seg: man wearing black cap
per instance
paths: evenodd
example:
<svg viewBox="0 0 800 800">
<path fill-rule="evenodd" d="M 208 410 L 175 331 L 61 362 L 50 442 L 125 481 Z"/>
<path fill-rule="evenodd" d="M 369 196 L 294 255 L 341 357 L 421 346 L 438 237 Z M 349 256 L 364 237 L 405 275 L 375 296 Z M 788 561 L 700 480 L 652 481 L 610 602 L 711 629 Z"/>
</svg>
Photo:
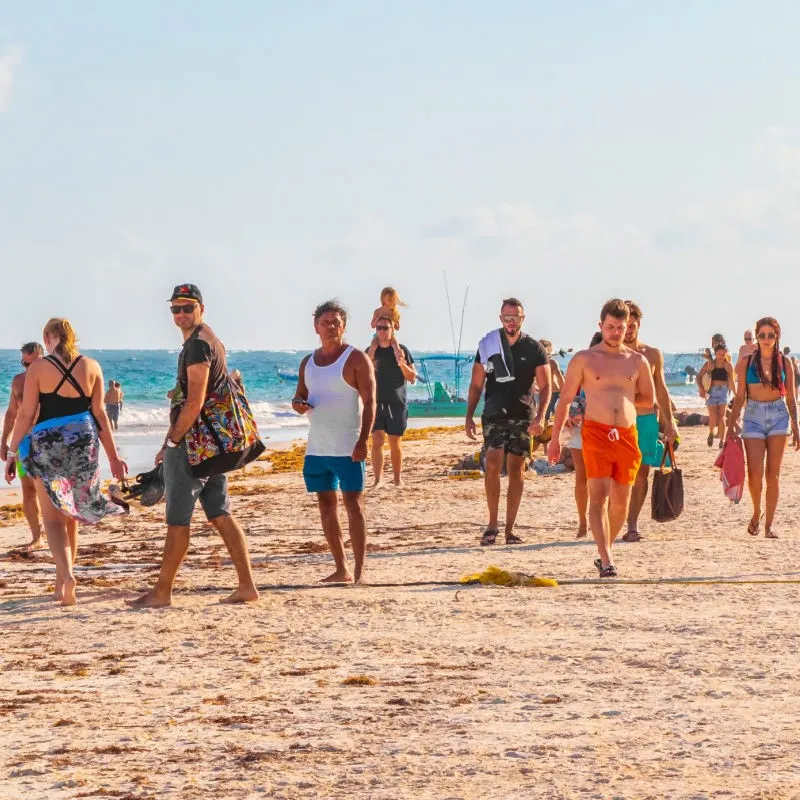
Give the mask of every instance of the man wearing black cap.
<svg viewBox="0 0 800 800">
<path fill-rule="evenodd" d="M 228 377 L 224 345 L 203 321 L 204 306 L 200 290 L 193 284 L 182 284 L 175 287 L 169 302 L 174 322 L 182 331 L 184 342 L 178 361 L 178 399 L 173 395 L 169 431 L 163 447 L 156 457 L 156 464 L 162 462 L 166 495 L 166 519 L 168 528 L 161 570 L 154 589 L 128 603 L 135 607 L 158 607 L 171 605 L 174 580 L 188 549 L 192 513 L 198 498 L 208 519 L 221 535 L 237 571 L 239 587 L 222 602 L 234 603 L 253 602 L 259 598 L 253 580 L 246 538 L 238 523 L 230 513 L 227 480 L 224 474 L 201 479 L 194 477 L 190 468 L 184 438 L 199 417 L 206 397 Z"/>
</svg>

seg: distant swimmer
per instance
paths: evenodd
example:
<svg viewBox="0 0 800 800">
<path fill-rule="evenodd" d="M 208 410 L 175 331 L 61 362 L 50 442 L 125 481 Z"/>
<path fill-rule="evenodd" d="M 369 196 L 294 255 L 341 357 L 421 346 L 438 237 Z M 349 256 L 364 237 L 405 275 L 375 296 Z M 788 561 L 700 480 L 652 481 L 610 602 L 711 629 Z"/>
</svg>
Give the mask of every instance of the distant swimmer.
<svg viewBox="0 0 800 800">
<path fill-rule="evenodd" d="M 108 381 L 108 389 L 105 394 L 104 401 L 108 418 L 114 431 L 120 429 L 118 424 L 122 398 L 121 387 L 113 380 Z"/>
<path fill-rule="evenodd" d="M 5 461 L 8 454 L 8 444 L 23 397 L 26 372 L 32 364 L 43 356 L 44 352 L 42 346 L 37 342 L 31 342 L 21 346 L 21 364 L 25 371 L 18 374 L 12 379 L 7 410 L 4 419 L 0 449 L 0 460 Z M 36 549 L 42 546 L 42 529 L 40 521 L 40 511 L 34 479 L 26 475 L 18 463 L 18 472 L 21 484 L 23 511 L 32 535 L 32 540 L 24 549 L 28 551 Z"/>
<path fill-rule="evenodd" d="M 586 410 L 581 431 L 584 463 L 589 491 L 589 522 L 600 556 L 594 563 L 602 578 L 618 576 L 612 553 L 612 546 L 625 521 L 632 491 L 641 461 L 637 438 L 637 408 L 652 410 L 656 400 L 652 369 L 647 359 L 640 353 L 623 344 L 630 312 L 626 302 L 617 298 L 605 303 L 600 316 L 600 331 L 603 338 L 600 344 L 576 354 L 569 364 L 562 392 L 565 401 L 558 406 L 548 452 L 550 463 L 557 463 L 561 453 L 560 435 L 568 414 L 569 404 L 582 386 L 586 399 Z"/>
<path fill-rule="evenodd" d="M 526 461 L 531 451 L 531 435 L 541 435 L 551 392 L 550 368 L 544 346 L 521 330 L 526 316 L 521 301 L 513 297 L 502 301 L 500 313 L 501 328 L 490 331 L 480 342 L 473 366 L 465 422 L 465 432 L 470 439 L 476 440 L 475 412 L 485 387 L 485 403 L 481 420 L 485 453 L 485 473 L 484 480 L 489 519 L 480 542 L 482 546 L 494 545 L 499 533 L 499 504 L 501 488 L 500 478 L 505 455 L 508 478 L 505 527 L 505 544 L 523 543 L 513 531 L 523 493 Z M 534 410 L 534 382 L 539 388 L 538 407 Z"/>
<path fill-rule="evenodd" d="M 348 313 L 337 301 L 326 301 L 315 308 L 313 325 L 322 345 L 302 360 L 292 406 L 297 413 L 309 416 L 310 423 L 303 474 L 307 492 L 316 493 L 323 531 L 335 563 L 335 571 L 321 581 L 329 583 L 365 583 L 365 564 L 367 531 L 363 499 L 367 445 L 375 417 L 375 379 L 372 363 L 365 353 L 344 342 Z M 342 528 L 339 520 L 337 492 L 340 488 L 347 516 L 354 561 L 353 573 L 347 568 Z"/>
</svg>

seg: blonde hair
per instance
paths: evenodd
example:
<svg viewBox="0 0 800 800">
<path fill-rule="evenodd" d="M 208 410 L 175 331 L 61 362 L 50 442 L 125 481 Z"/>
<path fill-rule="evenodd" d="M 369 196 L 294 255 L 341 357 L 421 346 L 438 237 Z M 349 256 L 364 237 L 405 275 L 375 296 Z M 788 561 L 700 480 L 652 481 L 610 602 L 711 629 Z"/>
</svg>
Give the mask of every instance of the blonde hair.
<svg viewBox="0 0 800 800">
<path fill-rule="evenodd" d="M 396 308 L 399 306 L 404 307 L 407 305 L 400 298 L 397 290 L 391 287 L 386 287 L 381 291 L 380 296 L 381 304 L 384 305 L 384 301 L 387 300 L 387 305 L 392 308 Z"/>
<path fill-rule="evenodd" d="M 68 364 L 72 362 L 78 354 L 77 339 L 75 332 L 69 321 L 64 318 L 51 318 L 46 324 L 43 330 L 43 337 L 51 336 L 60 340 L 54 351 L 61 357 L 64 362 Z"/>
</svg>

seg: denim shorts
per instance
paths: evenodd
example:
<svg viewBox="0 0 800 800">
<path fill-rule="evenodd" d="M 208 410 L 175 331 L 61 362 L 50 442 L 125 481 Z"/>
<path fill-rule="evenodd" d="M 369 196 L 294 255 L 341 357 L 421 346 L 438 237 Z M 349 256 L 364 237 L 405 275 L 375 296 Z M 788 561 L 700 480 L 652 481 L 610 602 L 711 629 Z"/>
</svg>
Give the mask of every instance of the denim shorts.
<svg viewBox="0 0 800 800">
<path fill-rule="evenodd" d="M 706 406 L 725 406 L 727 403 L 728 393 L 728 389 L 727 385 L 717 385 L 711 387 L 706 400 Z"/>
<path fill-rule="evenodd" d="M 749 400 L 744 414 L 742 438 L 748 439 L 765 439 L 772 436 L 786 436 L 789 431 L 789 413 L 785 400 L 780 399 L 769 402 L 761 402 Z"/>
</svg>

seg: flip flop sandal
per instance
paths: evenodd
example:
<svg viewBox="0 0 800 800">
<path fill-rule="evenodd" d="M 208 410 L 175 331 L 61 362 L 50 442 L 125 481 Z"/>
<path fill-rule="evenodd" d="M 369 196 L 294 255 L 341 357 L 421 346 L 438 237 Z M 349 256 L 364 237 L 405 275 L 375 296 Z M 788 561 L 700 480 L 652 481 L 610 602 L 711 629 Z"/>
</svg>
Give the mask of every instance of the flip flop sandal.
<svg viewBox="0 0 800 800">
<path fill-rule="evenodd" d="M 765 538 L 773 539 L 777 539 L 779 538 L 777 534 L 775 533 L 770 529 L 771 530 L 765 530 Z"/>
<path fill-rule="evenodd" d="M 622 540 L 626 542 L 637 542 L 642 541 L 643 537 L 638 531 L 634 530 L 629 530 L 623 535 Z"/>
<path fill-rule="evenodd" d="M 760 529 L 760 517 L 759 519 L 754 525 L 752 521 L 749 524 L 748 522 L 747 531 L 751 536 L 758 536 Z"/>
<path fill-rule="evenodd" d="M 597 572 L 602 572 L 603 568 L 601 559 L 600 558 L 596 558 L 593 563 L 595 568 L 599 571 Z"/>
<path fill-rule="evenodd" d="M 600 570 L 600 578 L 617 578 L 618 574 L 616 567 L 612 564 Z"/>
<path fill-rule="evenodd" d="M 713 445 L 714 439 L 714 434 L 710 433 L 707 438 L 707 444 L 709 447 Z"/>
<path fill-rule="evenodd" d="M 514 534 L 513 533 L 509 534 L 506 534 L 505 538 L 505 542 L 507 545 L 524 543 L 522 539 Z"/>
<path fill-rule="evenodd" d="M 495 544 L 499 531 L 490 529 L 486 529 L 480 541 L 480 546 L 490 546 Z"/>
</svg>

